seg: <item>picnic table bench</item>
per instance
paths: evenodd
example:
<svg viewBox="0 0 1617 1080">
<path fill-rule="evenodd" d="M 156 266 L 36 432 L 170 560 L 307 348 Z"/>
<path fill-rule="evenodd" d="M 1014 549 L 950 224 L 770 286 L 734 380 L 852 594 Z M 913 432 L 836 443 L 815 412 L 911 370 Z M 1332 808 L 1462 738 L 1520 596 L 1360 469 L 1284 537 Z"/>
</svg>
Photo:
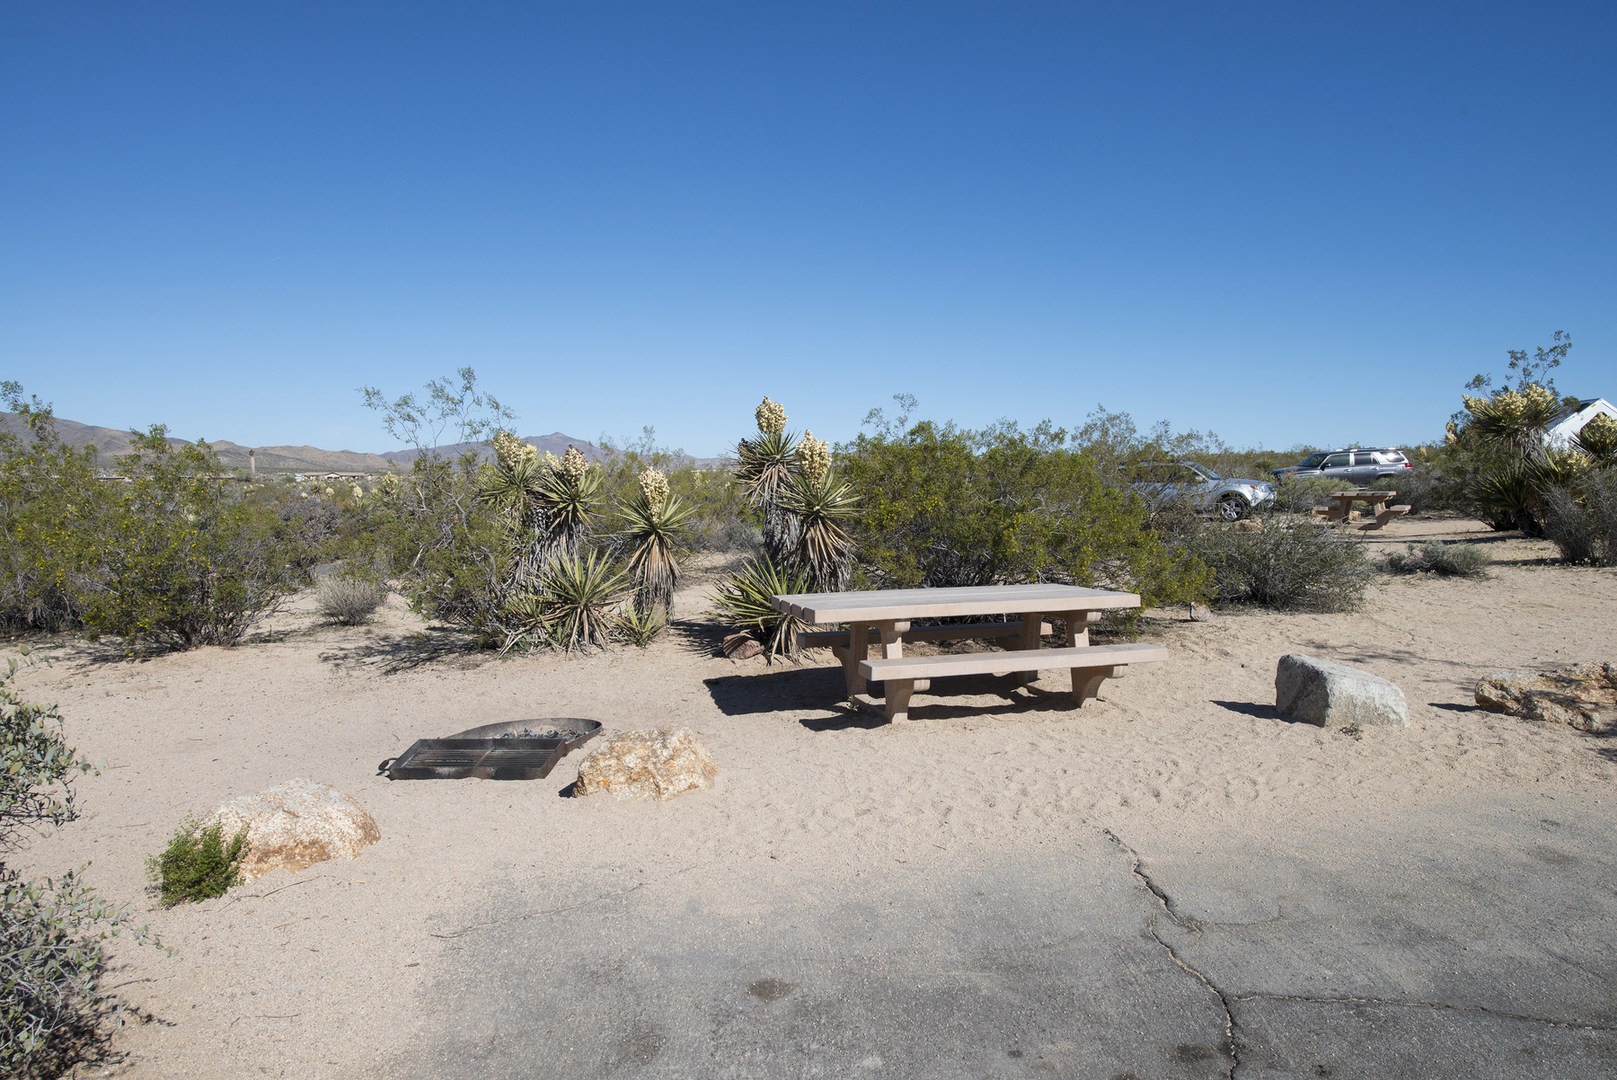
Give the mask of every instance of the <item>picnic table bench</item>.
<svg viewBox="0 0 1617 1080">
<path fill-rule="evenodd" d="M 1354 503 L 1359 502 L 1366 504 L 1365 514 L 1371 515 L 1370 519 L 1358 524 L 1360 529 L 1366 531 L 1380 529 L 1397 517 L 1409 513 L 1412 508 L 1408 505 L 1389 505 L 1397 493 L 1390 490 L 1357 490 L 1333 492 L 1329 495 L 1330 505 L 1312 511 L 1334 525 L 1351 523 Z"/>
<path fill-rule="evenodd" d="M 800 645 L 829 645 L 842 664 L 849 700 L 859 706 L 881 708 L 891 722 L 906 721 L 912 694 L 929 690 L 935 677 L 983 674 L 1015 674 L 1030 682 L 1040 670 L 1067 669 L 1071 674 L 1075 705 L 1096 697 L 1101 683 L 1128 665 L 1166 659 L 1166 649 L 1147 645 L 1090 646 L 1087 629 L 1092 619 L 1107 610 L 1139 607 L 1138 594 L 1053 584 L 775 595 L 771 600 L 776 609 L 817 625 L 844 623 L 844 630 L 815 631 L 798 636 Z M 905 642 L 954 639 L 983 638 L 999 642 L 1001 651 L 927 656 L 905 656 Z M 1066 623 L 1068 644 L 1063 648 L 1042 649 L 1042 636 L 1051 631 L 1046 615 Z M 915 627 L 913 622 L 925 618 L 974 618 L 1001 615 L 997 620 Z M 880 704 L 869 692 L 871 683 L 881 683 L 884 691 Z M 879 643 L 881 656 L 872 658 L 869 650 Z"/>
</svg>

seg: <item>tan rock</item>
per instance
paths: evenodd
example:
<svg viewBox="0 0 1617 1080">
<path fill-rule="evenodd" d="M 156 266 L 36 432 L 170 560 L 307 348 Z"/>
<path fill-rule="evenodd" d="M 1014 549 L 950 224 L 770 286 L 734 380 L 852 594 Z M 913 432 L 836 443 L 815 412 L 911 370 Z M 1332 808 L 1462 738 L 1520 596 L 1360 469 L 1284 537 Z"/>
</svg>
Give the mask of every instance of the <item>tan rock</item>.
<svg viewBox="0 0 1617 1080">
<path fill-rule="evenodd" d="M 1563 668 L 1540 674 L 1520 671 L 1502 671 L 1493 673 L 1479 681 L 1473 695 L 1478 706 L 1489 711 L 1512 714 L 1531 720 L 1565 724 L 1586 732 L 1603 734 L 1617 732 L 1617 665 L 1610 663 L 1588 663 Z"/>
<path fill-rule="evenodd" d="M 620 798 L 647 797 L 666 799 L 685 792 L 710 787 L 719 772 L 709 753 L 689 729 L 681 727 L 624 732 L 609 738 L 581 762 L 575 793 L 579 795 L 610 793 Z"/>
<path fill-rule="evenodd" d="M 725 655 L 734 660 L 744 660 L 760 655 L 763 651 L 762 645 L 745 632 L 730 634 L 723 639 L 722 648 Z"/>
<path fill-rule="evenodd" d="M 240 867 L 243 882 L 277 869 L 295 871 L 337 857 L 354 858 L 365 847 L 381 838 L 373 817 L 353 799 L 328 785 L 296 778 L 288 783 L 221 804 L 203 824 L 219 823 L 227 839 L 245 826 L 248 831 L 248 848 Z"/>
</svg>

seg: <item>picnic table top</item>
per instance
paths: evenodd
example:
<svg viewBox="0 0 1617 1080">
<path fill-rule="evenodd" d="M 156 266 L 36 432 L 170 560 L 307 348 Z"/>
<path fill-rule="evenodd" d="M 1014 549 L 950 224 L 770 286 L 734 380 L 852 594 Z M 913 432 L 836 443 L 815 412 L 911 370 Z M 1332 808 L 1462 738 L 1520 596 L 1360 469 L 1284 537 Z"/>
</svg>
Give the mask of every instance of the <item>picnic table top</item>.
<svg viewBox="0 0 1617 1080">
<path fill-rule="evenodd" d="M 1351 491 L 1340 491 L 1331 493 L 1330 497 L 1334 499 L 1356 500 L 1363 499 L 1390 499 L 1396 496 L 1397 492 L 1393 490 L 1353 490 Z"/>
<path fill-rule="evenodd" d="M 1041 583 L 1020 585 L 876 590 L 803 594 L 785 594 L 771 597 L 776 609 L 816 624 L 884 621 L 936 617 L 1037 613 L 1041 614 L 1140 607 L 1139 594 L 1059 584 Z"/>
</svg>

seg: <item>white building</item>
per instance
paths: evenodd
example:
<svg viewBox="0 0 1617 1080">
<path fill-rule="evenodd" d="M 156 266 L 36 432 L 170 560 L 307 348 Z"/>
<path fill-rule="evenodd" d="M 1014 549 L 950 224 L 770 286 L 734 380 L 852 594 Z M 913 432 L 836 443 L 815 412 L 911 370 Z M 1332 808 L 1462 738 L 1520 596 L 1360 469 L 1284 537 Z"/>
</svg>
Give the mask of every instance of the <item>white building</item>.
<svg viewBox="0 0 1617 1080">
<path fill-rule="evenodd" d="M 1548 429 L 1545 438 L 1546 445 L 1558 449 L 1565 449 L 1569 447 L 1574 436 L 1579 433 L 1588 422 L 1599 415 L 1605 415 L 1617 420 L 1617 407 L 1603 398 L 1579 400 L 1577 409 L 1567 412 Z"/>
</svg>

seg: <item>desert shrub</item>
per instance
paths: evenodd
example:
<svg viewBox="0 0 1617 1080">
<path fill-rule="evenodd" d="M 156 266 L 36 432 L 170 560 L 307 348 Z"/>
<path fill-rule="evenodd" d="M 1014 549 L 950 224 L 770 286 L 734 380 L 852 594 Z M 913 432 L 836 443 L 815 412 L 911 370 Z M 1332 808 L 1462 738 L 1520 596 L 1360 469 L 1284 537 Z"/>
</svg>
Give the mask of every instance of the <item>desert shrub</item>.
<svg viewBox="0 0 1617 1080">
<path fill-rule="evenodd" d="M 641 615 L 660 614 L 663 624 L 672 613 L 673 597 L 680 576 L 679 557 L 685 549 L 688 522 L 693 509 L 671 493 L 666 475 L 656 468 L 646 468 L 639 476 L 632 495 L 618 505 L 620 529 L 617 535 L 618 545 L 624 552 L 629 576 L 634 586 L 634 610 Z"/>
<path fill-rule="evenodd" d="M 1306 477 L 1300 478 L 1284 477 L 1274 482 L 1276 496 L 1273 503 L 1260 508 L 1261 512 L 1272 512 L 1286 514 L 1307 514 L 1315 507 L 1328 505 L 1330 495 L 1334 492 L 1351 489 L 1353 485 L 1324 477 Z"/>
<path fill-rule="evenodd" d="M 1479 545 L 1468 543 L 1444 543 L 1436 541 L 1409 545 L 1406 552 L 1389 554 L 1386 560 L 1387 569 L 1399 574 L 1432 573 L 1441 576 L 1476 578 L 1486 576 L 1487 555 Z"/>
<path fill-rule="evenodd" d="M 619 621 L 615 610 L 630 587 L 624 572 L 601 552 L 593 551 L 586 554 L 566 554 L 548 563 L 541 578 L 543 623 L 549 627 L 553 644 L 565 651 L 607 646 Z"/>
<path fill-rule="evenodd" d="M 1556 487 L 1547 492 L 1544 533 L 1558 548 L 1563 559 L 1569 562 L 1601 566 L 1617 566 L 1617 467 L 1608 466 L 1591 469 L 1581 477 L 1575 487 Z"/>
<path fill-rule="evenodd" d="M 0 630 L 54 632 L 79 626 L 83 612 L 76 586 L 96 573 L 96 554 L 91 540 L 101 528 L 108 492 L 95 479 L 92 450 L 77 450 L 60 444 L 49 405 L 22 396 L 22 388 L 14 382 L 0 383 L 0 402 L 17 417 L 21 431 L 0 430 Z"/>
<path fill-rule="evenodd" d="M 98 577 L 87 583 L 83 601 L 85 626 L 93 633 L 119 636 L 130 653 L 232 644 L 294 588 L 296 555 L 281 529 L 278 516 L 225 490 L 216 455 L 204 444 L 171 446 L 160 425 L 135 438 L 132 453 L 119 461 L 128 482 L 119 488 L 104 528 L 93 538 L 99 557 Z"/>
<path fill-rule="evenodd" d="M 644 648 L 662 632 L 668 624 L 666 612 L 655 608 L 643 611 L 630 604 L 618 613 L 616 621 L 618 633 L 623 640 L 637 647 Z"/>
<path fill-rule="evenodd" d="M 0 861 L 0 1075 L 23 1078 L 53 1077 L 92 1057 L 103 1040 L 109 995 L 102 988 L 107 940 L 127 929 L 140 940 L 148 937 L 143 929 L 133 927 L 126 912 L 108 903 L 71 871 L 55 879 L 28 881 Z M 90 768 L 62 738 L 60 713 L 18 698 L 9 686 L 15 663 L 0 678 L 0 860 L 19 843 L 19 830 L 70 821 L 76 814 L 70 783 L 74 776 Z"/>
<path fill-rule="evenodd" d="M 1211 568 L 1217 599 L 1284 611 L 1335 612 L 1352 610 L 1359 605 L 1372 572 L 1362 542 L 1315 522 L 1293 518 L 1265 517 L 1239 527 L 1210 522 L 1199 536 L 1194 552 Z"/>
<path fill-rule="evenodd" d="M 356 626 L 368 624 L 387 596 L 387 589 L 382 583 L 348 573 L 339 573 L 323 577 L 316 586 L 316 602 L 319 613 L 328 620 L 344 626 Z"/>
<path fill-rule="evenodd" d="M 162 904 L 170 907 L 187 902 L 195 902 L 224 895 L 233 886 L 240 883 L 240 862 L 247 849 L 247 830 L 244 825 L 233 837 L 225 838 L 222 824 L 216 822 L 205 826 L 193 819 L 187 819 L 176 832 L 163 852 L 149 859 L 147 865 L 148 878 L 156 885 Z"/>
<path fill-rule="evenodd" d="M 859 496 L 861 511 L 853 526 L 860 553 L 857 571 L 862 581 L 881 587 L 990 585 L 1044 580 L 1138 591 L 1147 606 L 1207 598 L 1209 573 L 1192 551 L 1169 542 L 1155 524 L 1148 507 L 1104 466 L 1105 456 L 1068 448 L 1066 433 L 1045 423 L 1027 432 L 1007 424 L 976 432 L 924 421 L 901 431 L 888 426 L 839 449 L 847 477 Z"/>
</svg>

